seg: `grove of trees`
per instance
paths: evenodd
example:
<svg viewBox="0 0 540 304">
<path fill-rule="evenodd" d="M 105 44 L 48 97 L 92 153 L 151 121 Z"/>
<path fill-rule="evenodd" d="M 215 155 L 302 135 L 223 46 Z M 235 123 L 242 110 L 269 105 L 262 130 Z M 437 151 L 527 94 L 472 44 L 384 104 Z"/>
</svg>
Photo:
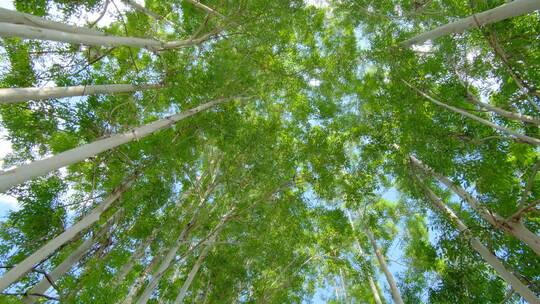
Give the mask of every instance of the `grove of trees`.
<svg viewBox="0 0 540 304">
<path fill-rule="evenodd" d="M 540 303 L 540 0 L 13 0 L 11 8 L 0 8 L 0 124 L 5 137 L 0 144 L 13 149 L 2 161 L 0 192 L 17 199 L 18 207 L 7 212 L 0 222 L 0 303 L 378 303 Z"/>
</svg>

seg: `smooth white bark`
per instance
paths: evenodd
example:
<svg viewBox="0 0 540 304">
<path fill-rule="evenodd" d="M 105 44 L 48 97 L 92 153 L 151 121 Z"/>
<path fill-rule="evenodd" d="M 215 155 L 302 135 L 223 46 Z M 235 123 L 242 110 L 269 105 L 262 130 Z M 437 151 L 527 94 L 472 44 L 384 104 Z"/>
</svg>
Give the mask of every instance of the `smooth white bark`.
<svg viewBox="0 0 540 304">
<path fill-rule="evenodd" d="M 470 29 L 498 22 L 510 18 L 533 12 L 540 9 L 540 1 L 536 0 L 514 0 L 497 7 L 459 20 L 442 26 L 427 32 L 421 34 L 402 42 L 402 46 L 409 47 L 413 45 L 421 44 L 429 40 L 433 40 L 452 33 L 460 33 Z"/>
<path fill-rule="evenodd" d="M 61 98 L 77 96 L 83 96 L 103 94 L 112 94 L 132 92 L 159 88 L 162 86 L 158 84 L 145 84 L 141 85 L 121 84 L 113 84 L 111 85 L 87 85 L 64 87 L 45 87 L 41 88 L 37 87 L 23 88 L 0 88 L 0 104 L 5 104 L 9 103 L 22 102 L 30 100 L 35 100 L 53 98 Z"/>
<path fill-rule="evenodd" d="M 117 286 L 121 284 L 125 278 L 131 271 L 136 264 L 143 256 L 147 249 L 156 237 L 157 233 L 157 228 L 152 234 L 139 244 L 133 253 L 130 257 L 127 263 L 126 263 L 120 268 L 116 274 L 113 282 L 113 286 Z"/>
<path fill-rule="evenodd" d="M 112 47 L 127 46 L 145 48 L 153 50 L 163 49 L 164 44 L 158 40 L 131 37 L 109 36 L 98 36 L 83 34 L 77 34 L 31 26 L 7 23 L 0 23 L 0 37 L 17 37 L 21 38 L 41 40 L 63 42 L 75 44 L 81 44 L 95 46 L 108 46 Z"/>
<path fill-rule="evenodd" d="M 470 206 L 474 210 L 486 221 L 491 224 L 495 228 L 501 230 L 506 233 L 513 236 L 526 244 L 538 255 L 540 255 L 540 237 L 526 228 L 521 221 L 508 221 L 496 213 L 487 209 L 482 203 L 477 200 L 459 185 L 454 183 L 447 177 L 434 171 L 433 169 L 426 165 L 414 156 L 409 156 L 411 163 L 416 167 L 433 176 L 451 190 Z"/>
<path fill-rule="evenodd" d="M 0 293 L 27 273 L 36 265 L 51 255 L 59 248 L 73 239 L 81 232 L 86 229 L 99 220 L 101 216 L 114 202 L 120 198 L 123 193 L 127 191 L 136 178 L 133 176 L 112 192 L 106 199 L 93 209 L 91 213 L 82 218 L 81 220 L 47 243 L 21 262 L 7 272 L 0 280 Z"/>
<path fill-rule="evenodd" d="M 177 303 L 182 303 L 190 286 L 193 281 L 209 251 L 215 244 L 217 238 L 226 221 L 228 220 L 228 216 L 224 216 L 219 223 L 215 228 L 215 230 L 212 235 L 207 242 L 206 246 L 205 246 L 191 270 L 186 280 L 182 286 L 180 291 L 175 300 L 174 303 L 179 304 Z"/>
<path fill-rule="evenodd" d="M 89 28 L 74 26 L 58 22 L 52 21 L 36 16 L 6 9 L 0 7 L 0 22 L 5 23 L 24 25 L 49 29 L 59 31 L 70 33 L 79 34 L 91 35 L 98 36 L 104 36 L 105 34 L 103 32 Z"/>
<path fill-rule="evenodd" d="M 370 272 L 365 274 L 367 276 L 369 285 L 372 292 L 373 297 L 376 304 L 382 304 L 382 301 L 376 284 Z M 359 241 L 356 236 L 356 231 L 352 218 L 351 213 L 347 210 L 346 212 L 348 217 L 351 228 L 354 234 L 355 241 L 355 245 L 357 248 L 358 252 L 360 256 L 364 257 L 364 252 L 361 246 Z"/>
<path fill-rule="evenodd" d="M 186 239 L 197 219 L 201 209 L 206 202 L 206 196 L 200 200 L 200 201 L 192 215 L 189 222 L 183 229 L 173 245 L 169 250 L 163 260 L 160 264 L 158 268 L 152 275 L 152 279 L 146 287 L 139 298 L 136 303 L 139 304 L 144 304 L 148 301 L 150 297 L 160 280 L 168 269 L 175 258 L 179 249 L 181 245 Z"/>
<path fill-rule="evenodd" d="M 506 268 L 494 254 L 489 251 L 478 239 L 471 234 L 468 228 L 447 205 L 446 206 L 438 196 L 426 186 L 422 184 L 422 187 L 430 200 L 442 213 L 450 218 L 453 223 L 457 226 L 459 231 L 468 238 L 472 246 L 488 264 L 492 266 L 497 274 L 528 302 L 532 304 L 540 304 L 540 299 L 524 284 L 510 271 L 506 269 Z"/>
<path fill-rule="evenodd" d="M 38 302 L 43 297 L 36 296 L 32 296 L 32 294 L 45 294 L 51 286 L 50 279 L 53 283 L 55 282 L 69 271 L 75 264 L 79 262 L 82 258 L 91 248 L 100 237 L 107 233 L 110 227 L 117 217 L 121 212 L 121 209 L 112 216 L 109 219 L 103 227 L 93 236 L 87 239 L 81 244 L 65 259 L 50 272 L 48 273 L 48 277 L 43 278 L 26 293 L 30 295 L 23 298 L 23 303 L 29 304 Z"/>
<path fill-rule="evenodd" d="M 100 153 L 134 140 L 142 138 L 160 130 L 170 127 L 175 123 L 186 118 L 225 102 L 232 99 L 222 99 L 206 103 L 194 108 L 154 122 L 135 128 L 130 131 L 121 134 L 113 135 L 107 138 L 101 139 L 61 153 L 48 158 L 30 163 L 2 173 L 0 175 L 0 192 L 4 192 L 11 187 L 35 177 L 44 175 L 52 171 L 84 160 Z"/>
<path fill-rule="evenodd" d="M 412 89 L 429 100 L 433 103 L 447 109 L 464 116 L 472 119 L 480 123 L 507 134 L 530 144 L 536 145 L 540 146 L 540 139 L 530 137 L 526 135 L 521 134 L 517 132 L 498 125 L 470 113 L 466 111 L 439 101 L 408 83 L 407 81 L 403 80 L 404 83 Z"/>
<path fill-rule="evenodd" d="M 32 26 L 0 22 L 0 37 L 15 37 L 40 40 L 63 42 L 67 43 L 88 45 L 95 46 L 107 46 L 111 47 L 128 46 L 132 47 L 145 48 L 153 51 L 157 51 L 167 49 L 174 49 L 195 46 L 207 40 L 212 36 L 216 34 L 216 31 L 221 31 L 221 29 L 212 32 L 197 38 L 193 37 L 188 39 L 168 42 L 162 42 L 157 40 L 151 39 L 131 37 L 111 36 L 99 36 L 83 34 L 78 34 L 43 28 Z"/>
<path fill-rule="evenodd" d="M 510 119 L 533 124 L 540 126 L 540 120 L 531 116 L 512 112 L 496 107 L 488 103 L 482 102 L 475 97 L 470 95 L 468 100 L 473 103 L 490 111 L 499 115 Z"/>
<path fill-rule="evenodd" d="M 391 294 L 395 304 L 404 304 L 403 300 L 394 278 L 391 272 L 390 272 L 386 263 L 386 260 L 379 248 L 373 235 L 370 230 L 366 228 L 365 232 L 372 246 L 379 263 L 379 265 L 385 276 L 390 287 Z"/>
<path fill-rule="evenodd" d="M 135 297 L 145 281 L 148 277 L 156 265 L 160 263 L 163 258 L 162 255 L 163 252 L 159 252 L 146 267 L 141 275 L 138 276 L 130 287 L 128 293 L 126 297 L 122 303 L 125 304 L 132 304 Z"/>
</svg>

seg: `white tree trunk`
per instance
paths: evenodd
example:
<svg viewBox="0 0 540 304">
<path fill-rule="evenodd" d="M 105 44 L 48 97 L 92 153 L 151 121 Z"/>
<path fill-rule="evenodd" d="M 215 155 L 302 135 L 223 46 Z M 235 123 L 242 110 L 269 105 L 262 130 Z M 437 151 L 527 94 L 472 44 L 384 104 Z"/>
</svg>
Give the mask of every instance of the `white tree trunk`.
<svg viewBox="0 0 540 304">
<path fill-rule="evenodd" d="M 477 200 L 464 189 L 460 186 L 454 183 L 447 177 L 434 171 L 433 169 L 429 167 L 413 156 L 409 156 L 411 163 L 416 167 L 433 176 L 451 190 L 463 200 L 485 220 L 495 228 L 501 230 L 506 233 L 513 236 L 526 244 L 538 255 L 540 255 L 540 237 L 526 228 L 520 221 L 508 221 L 496 213 L 487 209 L 482 203 Z"/>
<path fill-rule="evenodd" d="M 380 296 L 379 291 L 377 287 L 376 283 L 371 275 L 369 275 L 368 278 L 369 285 L 373 295 L 374 300 L 376 304 L 383 304 Z"/>
<path fill-rule="evenodd" d="M 372 273 L 367 273 L 365 274 L 368 279 L 369 285 L 373 295 L 374 300 L 376 304 L 382 304 L 381 298 L 376 284 L 371 274 Z M 351 214 L 347 209 L 346 211 L 350 225 L 354 235 L 355 239 L 355 244 L 357 248 L 358 252 L 360 256 L 364 257 L 364 252 L 360 243 L 356 236 L 356 231 L 352 218 Z"/>
<path fill-rule="evenodd" d="M 36 16 L 28 14 L 10 10 L 0 8 L 0 22 L 5 23 L 17 24 L 22 25 L 26 25 L 34 27 L 39 27 L 59 31 L 70 33 L 79 34 L 91 35 L 98 36 L 105 36 L 105 33 L 100 31 L 88 28 L 69 25 L 63 23 L 52 21 Z"/>
<path fill-rule="evenodd" d="M 482 102 L 475 97 L 471 95 L 468 100 L 473 103 L 490 111 L 499 115 L 510 119 L 533 124 L 540 126 L 540 120 L 536 118 L 530 116 L 512 112 L 499 108 L 487 103 Z"/>
<path fill-rule="evenodd" d="M 145 304 L 149 299 L 154 290 L 162 277 L 170 266 L 173 260 L 174 260 L 181 245 L 185 240 L 187 236 L 191 230 L 196 221 L 201 209 L 206 202 L 207 197 L 203 197 L 200 201 L 191 217 L 190 221 L 188 223 L 183 229 L 173 245 L 167 253 L 163 260 L 160 264 L 157 270 L 153 273 L 152 278 L 137 301 L 136 304 Z"/>
<path fill-rule="evenodd" d="M 7 272 L 0 280 L 0 292 L 4 290 L 31 270 L 36 265 L 51 255 L 59 248 L 73 239 L 81 232 L 86 229 L 99 220 L 101 216 L 116 200 L 120 198 L 123 193 L 127 191 L 137 177 L 133 176 L 112 192 L 106 199 L 93 209 L 91 213 L 82 218 L 81 220 L 47 243 L 21 262 Z"/>
<path fill-rule="evenodd" d="M 25 88 L 0 88 L 0 104 L 5 104 L 9 103 L 22 102 L 30 100 L 35 100 L 53 98 L 61 98 L 77 96 L 83 96 L 103 94 L 111 94 L 132 92 L 142 90 L 156 89 L 162 87 L 158 84 L 130 85 L 132 84 L 113 84 L 111 85 L 87 85 L 64 87 L 45 87 L 41 88 L 37 87 Z"/>
<path fill-rule="evenodd" d="M 404 83 L 412 89 L 429 100 L 433 103 L 447 109 L 464 116 L 472 119 L 480 123 L 507 134 L 530 144 L 540 146 L 540 139 L 530 137 L 526 135 L 520 134 L 521 133 L 506 128 L 493 123 L 489 121 L 472 114 L 466 111 L 439 101 L 408 83 L 407 81 L 403 80 Z"/>
<path fill-rule="evenodd" d="M 130 257 L 127 263 L 126 263 L 120 268 L 116 274 L 113 282 L 113 286 L 118 286 L 122 283 L 125 278 L 131 271 L 136 264 L 144 255 L 146 250 L 151 244 L 154 240 L 157 234 L 157 229 L 155 229 L 150 236 L 149 236 L 144 240 L 138 246 Z"/>
<path fill-rule="evenodd" d="M 228 219 L 228 216 L 224 216 L 219 223 L 215 228 L 215 230 L 212 235 L 207 242 L 206 246 L 205 246 L 191 270 L 186 280 L 182 286 L 180 291 L 175 300 L 174 303 L 178 304 L 183 302 L 185 296 L 188 290 L 203 262 L 210 250 L 215 244 L 216 240 L 224 225 Z"/>
<path fill-rule="evenodd" d="M 432 40 L 453 33 L 460 33 L 470 29 L 498 22 L 510 18 L 533 12 L 540 9 L 540 1 L 536 0 L 515 0 L 495 8 L 476 14 L 442 26 L 430 31 L 421 34 L 402 42 L 403 46 L 407 47 L 424 43 L 425 41 Z"/>
<path fill-rule="evenodd" d="M 61 153 L 48 158 L 30 163 L 2 173 L 0 175 L 0 192 L 3 192 L 15 185 L 19 184 L 32 178 L 44 175 L 52 171 L 68 165 L 73 164 L 113 148 L 129 142 L 149 135 L 155 132 L 169 127 L 179 121 L 220 104 L 230 100 L 231 99 L 222 99 L 206 103 L 194 108 L 154 122 L 135 128 L 130 131 L 121 134 L 113 135 L 107 138 L 101 139 Z"/>
<path fill-rule="evenodd" d="M 78 263 L 83 256 L 89 251 L 92 246 L 99 238 L 105 234 L 107 234 L 110 227 L 114 221 L 121 212 L 121 210 L 118 210 L 95 235 L 87 239 L 80 245 L 65 259 L 50 272 L 48 273 L 48 277 L 43 278 L 27 292 L 28 296 L 23 297 L 23 303 L 27 304 L 32 303 L 36 303 L 43 297 L 37 296 L 32 296 L 32 294 L 45 294 L 51 286 L 50 279 L 53 283 L 55 282 L 64 275 L 72 268 L 74 264 Z"/>
<path fill-rule="evenodd" d="M 0 23 L 0 37 L 17 37 L 21 38 L 42 40 L 63 42 L 75 44 L 81 44 L 95 46 L 108 46 L 112 47 L 127 46 L 145 48 L 152 50 L 156 50 L 163 49 L 163 43 L 157 40 L 131 37 L 109 36 L 96 36 L 92 35 L 71 33 L 32 26 L 7 23 Z"/>
<path fill-rule="evenodd" d="M 142 286 L 145 281 L 152 271 L 154 267 L 160 263 L 162 259 L 162 252 L 158 252 L 153 258 L 151 262 L 147 266 L 141 274 L 142 275 L 138 276 L 130 287 L 128 293 L 126 297 L 122 303 L 125 304 L 129 304 L 133 303 L 133 301 L 139 290 Z"/>
<path fill-rule="evenodd" d="M 375 239 L 372 233 L 366 227 L 365 232 L 369 239 L 378 260 L 379 265 L 385 276 L 390 287 L 391 292 L 394 303 L 399 304 L 404 304 L 399 290 L 392 274 L 389 270 L 386 262 L 385 258 L 382 253 L 379 249 Z"/>
<path fill-rule="evenodd" d="M 476 238 L 471 234 L 468 228 L 449 207 L 445 205 L 439 197 L 425 185 L 421 183 L 421 185 L 431 202 L 444 214 L 449 217 L 454 224 L 458 227 L 458 230 L 470 240 L 472 246 L 489 265 L 491 265 L 499 276 L 527 301 L 532 304 L 539 304 L 540 300 L 534 293 L 515 276 L 512 272 L 507 270 L 497 257 L 492 253 Z"/>
<path fill-rule="evenodd" d="M 78 34 L 32 26 L 0 22 L 0 37 L 15 37 L 40 40 L 62 42 L 74 44 L 79 44 L 95 46 L 107 46 L 111 47 L 128 46 L 132 47 L 145 48 L 153 51 L 157 51 L 165 49 L 173 49 L 195 46 L 207 40 L 216 33 L 215 31 L 198 38 L 193 37 L 188 39 L 168 42 L 165 43 L 157 40 L 132 37 L 110 36 L 99 36 L 83 34 Z"/>
</svg>

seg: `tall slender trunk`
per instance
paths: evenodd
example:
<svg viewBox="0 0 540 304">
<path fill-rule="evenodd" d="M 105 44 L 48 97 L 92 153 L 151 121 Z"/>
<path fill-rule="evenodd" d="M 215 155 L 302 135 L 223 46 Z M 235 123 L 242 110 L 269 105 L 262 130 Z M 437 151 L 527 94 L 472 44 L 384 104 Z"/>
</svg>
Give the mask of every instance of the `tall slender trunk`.
<svg viewBox="0 0 540 304">
<path fill-rule="evenodd" d="M 500 126 L 489 121 L 479 117 L 466 111 L 439 101 L 431 96 L 418 89 L 405 80 L 402 81 L 412 89 L 433 103 L 442 107 L 469 118 L 494 129 L 500 131 L 530 144 L 540 146 L 540 139 L 534 138 L 520 133 L 504 127 Z"/>
<path fill-rule="evenodd" d="M 119 286 L 123 282 L 125 278 L 131 271 L 136 264 L 143 256 L 146 250 L 151 244 L 154 240 L 157 235 L 158 230 L 156 228 L 149 237 L 144 240 L 138 246 L 130 257 L 127 263 L 124 264 L 118 271 L 114 278 L 113 282 L 113 286 Z"/>
<path fill-rule="evenodd" d="M 126 46 L 144 48 L 152 50 L 159 50 L 164 48 L 164 44 L 160 41 L 152 39 L 139 38 L 133 37 L 109 36 L 99 36 L 84 34 L 79 34 L 26 25 L 7 23 L 0 23 L 0 37 L 15 37 L 48 41 L 54 41 L 75 44 L 81 44 L 95 46 L 108 46 L 113 47 Z"/>
<path fill-rule="evenodd" d="M 145 48 L 153 51 L 157 51 L 165 49 L 173 49 L 189 47 L 197 45 L 207 40 L 216 33 L 215 31 L 203 36 L 199 37 L 192 37 L 185 40 L 180 40 L 167 42 L 163 42 L 153 39 L 132 37 L 112 36 L 100 36 L 84 34 L 79 34 L 67 32 L 40 27 L 18 24 L 0 22 L 0 37 L 15 37 L 48 41 L 54 41 L 75 44 L 79 44 L 95 46 L 107 46 L 112 47 L 127 46 L 141 48 Z M 220 27 L 217 31 L 222 31 Z"/>
<path fill-rule="evenodd" d="M 151 280 L 144 290 L 139 298 L 136 303 L 139 304 L 143 304 L 147 302 L 162 277 L 170 266 L 176 256 L 179 249 L 181 245 L 185 240 L 187 236 L 190 232 L 194 225 L 202 208 L 208 199 L 205 197 L 200 200 L 200 201 L 187 224 L 183 229 L 173 245 L 169 250 L 163 260 L 160 264 L 158 268 L 153 274 Z"/>
<path fill-rule="evenodd" d="M 188 290 L 203 262 L 210 250 L 215 244 L 216 240 L 224 225 L 228 219 L 228 217 L 226 214 L 220 221 L 212 235 L 207 242 L 206 246 L 205 246 L 191 270 L 186 280 L 182 286 L 179 293 L 175 299 L 174 303 L 178 304 L 183 302 L 185 296 Z"/>
<path fill-rule="evenodd" d="M 370 241 L 379 263 L 379 265 L 385 276 L 390 287 L 391 292 L 394 303 L 399 304 L 404 304 L 403 300 L 394 278 L 391 272 L 389 270 L 385 258 L 379 248 L 373 235 L 370 230 L 366 227 L 365 232 Z"/>
<path fill-rule="evenodd" d="M 192 109 L 174 115 L 133 129 L 124 133 L 110 136 L 110 137 L 98 140 L 58 154 L 48 158 L 30 163 L 2 173 L 0 175 L 0 192 L 3 192 L 15 185 L 19 184 L 32 178 L 44 175 L 51 171 L 73 164 L 113 148 L 137 139 L 145 137 L 160 130 L 168 128 L 177 122 L 232 99 L 221 99 L 206 103 Z"/>
<path fill-rule="evenodd" d="M 40 88 L 36 87 L 28 88 L 0 88 L 0 104 L 5 104 L 9 103 L 22 102 L 30 100 L 46 99 L 51 98 L 61 98 L 77 96 L 83 96 L 103 94 L 111 94 L 132 92 L 160 88 L 161 84 L 145 84 L 141 85 L 121 84 L 114 84 L 110 85 L 87 85 L 64 87 L 46 87 Z"/>
<path fill-rule="evenodd" d="M 540 9 L 540 1 L 536 0 L 515 0 L 513 1 L 502 5 L 493 9 L 488 10 L 459 20 L 442 26 L 416 36 L 401 43 L 404 47 L 409 47 L 416 44 L 420 44 L 426 41 L 431 40 L 453 33 L 460 33 L 470 29 L 498 22 L 510 18 L 533 12 Z"/>
<path fill-rule="evenodd" d="M 154 268 L 161 262 L 163 258 L 162 256 L 163 252 L 158 252 L 153 258 L 151 262 L 145 268 L 143 272 L 138 276 L 130 287 L 127 295 L 122 304 L 129 304 L 133 303 L 135 297 L 147 278 L 151 273 Z"/>
<path fill-rule="evenodd" d="M 372 292 L 373 297 L 376 304 L 382 304 L 382 303 L 378 288 L 370 272 L 365 274 L 367 276 L 369 285 Z M 356 247 L 360 256 L 364 257 L 364 252 L 360 243 L 356 236 L 356 231 L 352 218 L 351 213 L 347 210 L 346 212 L 348 217 L 351 228 L 354 234 L 355 242 Z"/>
<path fill-rule="evenodd" d="M 0 7 L 0 23 L 9 23 L 14 24 L 25 25 L 70 33 L 79 34 L 91 35 L 98 36 L 105 36 L 105 33 L 97 30 L 88 28 L 69 25 L 63 23 L 52 21 L 36 16 L 6 9 Z"/>
<path fill-rule="evenodd" d="M 38 302 L 41 297 L 37 296 L 32 296 L 32 294 L 45 294 L 52 284 L 68 272 L 75 264 L 79 262 L 82 258 L 96 242 L 100 238 L 104 235 L 110 233 L 109 229 L 119 215 L 123 211 L 118 210 L 114 215 L 110 217 L 104 226 L 93 236 L 86 240 L 80 245 L 65 259 L 48 274 L 48 277 L 43 278 L 27 292 L 28 296 L 23 297 L 23 303 L 27 304 Z"/>
<path fill-rule="evenodd" d="M 91 213 L 82 218 L 81 220 L 47 243 L 35 252 L 7 272 L 0 280 L 0 293 L 27 273 L 37 264 L 44 260 L 62 246 L 72 240 L 81 232 L 86 229 L 99 220 L 101 216 L 114 202 L 120 198 L 123 193 L 127 191 L 134 181 L 136 177 L 136 175 L 129 178 L 119 187 L 114 190 L 106 199 L 93 209 Z"/>
<path fill-rule="evenodd" d="M 438 209 L 445 215 L 449 217 L 453 223 L 457 226 L 459 231 L 468 238 L 472 246 L 488 264 L 492 266 L 498 275 L 529 303 L 536 304 L 540 304 L 540 299 L 524 284 L 510 271 L 506 269 L 499 259 L 484 246 L 477 238 L 473 236 L 468 228 L 449 207 L 445 205 L 439 197 L 418 179 L 421 186 L 430 200 L 435 206 Z"/>
<path fill-rule="evenodd" d="M 499 115 L 510 119 L 527 123 L 531 123 L 540 126 L 540 120 L 531 116 L 522 114 L 516 113 L 499 108 L 487 103 L 482 102 L 472 95 L 473 94 L 468 93 L 469 97 L 468 100 L 473 103 L 490 111 Z"/>
<path fill-rule="evenodd" d="M 463 200 L 487 222 L 491 224 L 493 227 L 513 236 L 526 244 L 538 255 L 540 255 L 540 237 L 526 228 L 521 221 L 508 221 L 496 213 L 487 209 L 482 203 L 478 201 L 464 189 L 459 185 L 454 183 L 447 177 L 438 173 L 415 157 L 411 155 L 409 158 L 413 165 L 430 175 L 433 176 L 451 190 Z"/>
<path fill-rule="evenodd" d="M 376 304 L 383 304 L 380 296 L 378 288 L 376 283 L 371 275 L 369 275 L 368 278 L 368 282 L 373 295 L 374 300 Z"/>
</svg>

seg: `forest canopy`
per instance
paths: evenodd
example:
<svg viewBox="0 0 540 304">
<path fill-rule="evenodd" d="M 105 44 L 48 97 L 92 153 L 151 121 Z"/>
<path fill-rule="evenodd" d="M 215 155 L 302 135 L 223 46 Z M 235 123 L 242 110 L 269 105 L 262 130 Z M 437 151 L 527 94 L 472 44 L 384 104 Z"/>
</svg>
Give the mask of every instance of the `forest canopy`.
<svg viewBox="0 0 540 304">
<path fill-rule="evenodd" d="M 17 203 L 0 214 L 0 303 L 442 303 L 540 303 L 540 0 L 273 0 L 0 0 L 0 150 L 9 152 L 0 162 L 0 210 L 6 198 Z"/>
</svg>

